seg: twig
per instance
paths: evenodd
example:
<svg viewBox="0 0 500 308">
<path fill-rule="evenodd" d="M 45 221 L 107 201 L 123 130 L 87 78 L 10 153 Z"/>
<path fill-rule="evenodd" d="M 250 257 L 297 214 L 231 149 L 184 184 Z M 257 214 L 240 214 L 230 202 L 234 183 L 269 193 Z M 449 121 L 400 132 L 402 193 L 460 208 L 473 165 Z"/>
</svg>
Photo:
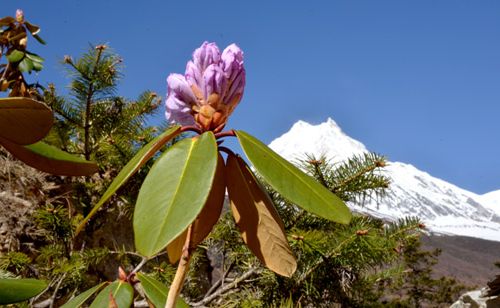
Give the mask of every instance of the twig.
<svg viewBox="0 0 500 308">
<path fill-rule="evenodd" d="M 210 289 L 208 290 L 204 296 L 204 298 L 205 298 L 213 293 L 223 282 L 226 278 L 228 274 L 232 268 L 234 264 L 234 262 L 231 262 L 227 270 L 225 271 L 220 279 L 212 285 Z"/>
<path fill-rule="evenodd" d="M 215 134 L 215 138 L 218 139 L 225 137 L 235 137 L 236 135 L 235 131 L 233 130 L 228 130 L 230 131 L 220 132 Z"/>
<path fill-rule="evenodd" d="M 52 302 L 50 303 L 49 308 L 53 308 L 56 297 L 60 287 L 67 274 L 68 273 L 64 273 L 59 280 L 51 297 Z"/>
<path fill-rule="evenodd" d="M 190 262 L 192 248 L 191 247 L 191 242 L 193 225 L 191 224 L 188 228 L 186 239 L 184 244 L 183 251 L 176 273 L 173 281 L 170 288 L 165 306 L 165 308 L 172 308 L 176 307 L 176 302 L 182 288 L 187 272 L 189 268 L 189 260 Z"/>
<path fill-rule="evenodd" d="M 253 267 L 232 282 L 219 289 L 218 291 L 209 296 L 204 298 L 200 301 L 196 303 L 193 303 L 193 307 L 196 307 L 203 306 L 209 303 L 218 297 L 222 295 L 228 291 L 236 287 L 241 282 L 245 280 L 258 271 L 259 268 L 255 267 Z"/>
<path fill-rule="evenodd" d="M 129 273 L 128 278 L 132 277 L 136 273 L 149 261 L 149 258 L 143 257 L 140 263 Z"/>
</svg>

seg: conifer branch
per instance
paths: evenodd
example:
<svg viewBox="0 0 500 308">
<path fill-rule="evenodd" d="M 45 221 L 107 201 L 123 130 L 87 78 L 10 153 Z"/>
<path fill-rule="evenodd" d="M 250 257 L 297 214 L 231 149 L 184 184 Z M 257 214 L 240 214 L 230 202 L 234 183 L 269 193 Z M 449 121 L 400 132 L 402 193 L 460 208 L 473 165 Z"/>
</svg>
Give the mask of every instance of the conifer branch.
<svg viewBox="0 0 500 308">
<path fill-rule="evenodd" d="M 86 160 L 90 160 L 91 151 L 90 146 L 90 142 L 91 110 L 92 98 L 94 94 L 94 85 L 93 80 L 89 80 L 89 83 L 87 93 L 86 103 L 84 131 L 84 155 Z M 93 71 L 92 74 L 92 79 L 95 78 L 102 53 L 106 46 L 101 45 L 96 47 L 97 53 Z"/>
</svg>

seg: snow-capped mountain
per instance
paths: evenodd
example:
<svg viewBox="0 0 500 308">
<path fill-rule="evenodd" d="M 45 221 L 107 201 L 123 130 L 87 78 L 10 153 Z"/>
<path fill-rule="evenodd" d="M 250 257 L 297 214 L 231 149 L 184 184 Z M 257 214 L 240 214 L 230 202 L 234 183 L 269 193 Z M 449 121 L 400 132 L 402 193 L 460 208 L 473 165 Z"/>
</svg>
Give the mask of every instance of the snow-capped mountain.
<svg viewBox="0 0 500 308">
<path fill-rule="evenodd" d="M 408 164 L 400 162 L 390 162 L 386 168 L 385 173 L 392 181 L 388 194 L 382 199 L 361 206 L 357 204 L 349 204 L 354 210 L 389 219 L 395 219 L 407 216 L 417 216 L 421 218 L 429 230 L 438 233 L 461 235 L 500 241 L 500 190 L 483 195 L 478 195 L 435 177 Z M 323 154 L 334 162 L 343 160 L 355 154 L 360 154 L 368 151 L 362 143 L 347 136 L 335 122 L 330 118 L 325 122 L 315 126 L 300 120 L 285 134 L 271 142 L 269 146 L 275 151 L 290 161 L 294 162 L 304 158 L 304 154 L 311 153 L 319 156 Z"/>
</svg>

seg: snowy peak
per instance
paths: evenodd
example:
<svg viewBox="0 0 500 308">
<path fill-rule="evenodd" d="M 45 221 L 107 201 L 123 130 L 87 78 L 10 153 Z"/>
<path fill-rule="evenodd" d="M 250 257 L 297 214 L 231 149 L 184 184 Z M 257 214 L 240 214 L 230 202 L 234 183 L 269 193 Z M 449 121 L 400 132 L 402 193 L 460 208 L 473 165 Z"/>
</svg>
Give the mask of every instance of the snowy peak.
<svg viewBox="0 0 500 308">
<path fill-rule="evenodd" d="M 354 154 L 360 154 L 368 151 L 362 143 L 347 136 L 333 119 L 328 118 L 327 121 L 318 125 L 312 125 L 303 121 L 296 122 L 288 132 L 271 142 L 269 146 L 274 150 L 278 152 L 284 157 L 292 161 L 303 158 L 305 154 L 325 155 L 335 160 L 342 160 L 346 159 Z"/>
<path fill-rule="evenodd" d="M 382 200 L 363 205 L 355 204 L 350 204 L 351 208 L 372 215 L 391 219 L 395 219 L 407 216 L 417 216 L 423 220 L 430 230 L 435 232 L 477 237 L 491 240 L 500 241 L 500 190 L 480 196 L 437 178 L 408 164 L 400 162 L 390 162 L 384 173 L 391 178 L 392 182 L 389 192 Z M 329 118 L 326 122 L 316 125 L 312 125 L 303 121 L 296 122 L 289 131 L 273 141 L 269 145 L 273 150 L 292 162 L 305 158 L 305 154 L 324 155 L 333 162 L 339 162 L 351 157 L 368 151 L 362 143 L 346 135 L 333 119 Z"/>
</svg>

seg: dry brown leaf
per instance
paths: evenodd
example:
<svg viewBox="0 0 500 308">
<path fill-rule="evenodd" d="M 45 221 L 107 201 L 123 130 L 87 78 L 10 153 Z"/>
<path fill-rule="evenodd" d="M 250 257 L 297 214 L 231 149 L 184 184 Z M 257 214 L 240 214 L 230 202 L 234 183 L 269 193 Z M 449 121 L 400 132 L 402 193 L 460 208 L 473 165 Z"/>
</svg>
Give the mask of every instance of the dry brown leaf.
<svg viewBox="0 0 500 308">
<path fill-rule="evenodd" d="M 220 217 L 224 201 L 226 183 L 224 171 L 224 161 L 221 155 L 218 153 L 218 162 L 213 184 L 207 201 L 200 213 L 193 223 L 191 244 L 191 248 L 195 247 L 203 241 L 209 234 Z M 179 260 L 182 254 L 182 250 L 186 239 L 187 231 L 186 230 L 167 246 L 167 250 L 170 262 L 175 263 Z"/>
<path fill-rule="evenodd" d="M 21 97 L 0 98 L 0 136 L 14 143 L 22 145 L 32 144 L 40 140 L 47 135 L 53 123 L 53 115 L 51 109 L 44 104 L 33 99 Z"/>
<path fill-rule="evenodd" d="M 270 198 L 264 189 L 257 180 L 246 164 L 240 157 L 230 154 L 227 159 L 226 166 L 226 171 L 227 185 L 232 213 L 239 228 L 244 241 L 257 258 L 263 262 L 267 267 L 278 274 L 288 277 L 292 276 L 296 269 L 297 265 L 296 260 L 290 247 L 287 240 L 282 222 Z"/>
</svg>

